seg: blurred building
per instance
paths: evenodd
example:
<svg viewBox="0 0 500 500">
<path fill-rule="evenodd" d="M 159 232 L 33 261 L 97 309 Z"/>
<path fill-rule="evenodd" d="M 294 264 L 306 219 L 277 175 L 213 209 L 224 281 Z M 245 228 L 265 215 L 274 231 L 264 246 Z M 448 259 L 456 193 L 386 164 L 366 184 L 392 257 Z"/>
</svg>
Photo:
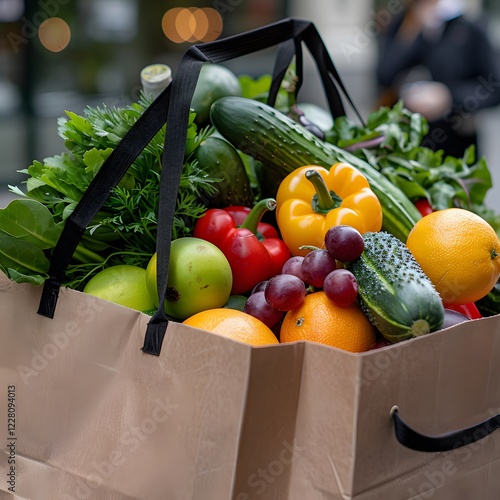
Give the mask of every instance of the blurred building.
<svg viewBox="0 0 500 500">
<path fill-rule="evenodd" d="M 369 113 L 375 97 L 373 70 L 376 54 L 376 37 L 380 30 L 402 6 L 405 0 L 279 0 L 184 0 L 161 2 L 130 0 L 0 0 L 0 186 L 17 182 L 23 177 L 16 172 L 28 166 L 33 160 L 60 153 L 63 149 L 62 141 L 57 134 L 57 118 L 67 110 L 81 112 L 86 105 L 123 104 L 137 99 L 140 86 L 140 69 L 149 64 L 159 62 L 168 64 L 174 71 L 182 55 L 191 44 L 237 33 L 290 16 L 312 20 L 316 24 L 353 99 L 362 113 Z M 236 73 L 249 73 L 255 76 L 272 71 L 274 51 L 267 51 L 227 63 Z M 497 25 L 500 21 L 500 4 L 493 0 L 466 0 L 471 15 L 487 14 L 488 24 L 494 43 L 500 47 Z M 301 91 L 301 99 L 321 104 L 325 103 L 312 62 L 305 57 L 306 80 Z M 485 114 L 484 123 L 490 127 L 484 150 L 496 163 L 500 160 L 493 137 L 495 113 Z"/>
</svg>

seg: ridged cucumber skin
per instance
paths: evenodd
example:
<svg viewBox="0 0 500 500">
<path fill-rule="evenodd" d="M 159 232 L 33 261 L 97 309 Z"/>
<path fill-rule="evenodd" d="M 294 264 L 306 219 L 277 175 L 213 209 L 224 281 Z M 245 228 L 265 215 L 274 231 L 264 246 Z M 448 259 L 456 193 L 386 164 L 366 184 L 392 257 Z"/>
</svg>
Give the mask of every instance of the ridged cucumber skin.
<svg viewBox="0 0 500 500">
<path fill-rule="evenodd" d="M 211 121 L 221 135 L 233 144 L 236 148 L 262 162 L 264 165 L 280 169 L 284 175 L 304 165 L 313 164 L 330 168 L 335 162 L 345 162 L 351 164 L 363 173 L 369 182 L 371 188 L 380 200 L 383 212 L 383 222 L 382 229 L 392 234 L 405 243 L 407 236 L 421 215 L 414 205 L 398 187 L 393 184 L 382 174 L 369 164 L 356 156 L 332 144 L 320 140 L 301 125 L 272 107 L 252 99 L 228 96 L 215 101 L 211 108 Z"/>
<path fill-rule="evenodd" d="M 366 233 L 363 237 L 365 244 L 362 256 L 346 266 L 356 277 L 358 288 L 358 295 L 361 308 L 373 324 L 385 338 L 394 343 L 438 330 L 442 327 L 444 320 L 444 309 L 441 298 L 432 283 L 422 270 L 407 247 L 399 239 L 384 231 L 374 233 Z"/>
</svg>

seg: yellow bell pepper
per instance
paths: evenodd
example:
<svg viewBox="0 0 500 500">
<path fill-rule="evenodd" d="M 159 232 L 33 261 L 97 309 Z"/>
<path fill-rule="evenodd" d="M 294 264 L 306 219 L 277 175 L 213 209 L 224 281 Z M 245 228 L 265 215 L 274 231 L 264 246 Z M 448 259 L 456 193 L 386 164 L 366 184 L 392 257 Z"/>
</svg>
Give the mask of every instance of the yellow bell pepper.
<svg viewBox="0 0 500 500">
<path fill-rule="evenodd" d="M 276 198 L 277 203 L 276 212 L 277 222 L 282 238 L 293 255 L 306 255 L 309 249 L 300 249 L 301 246 L 323 247 L 325 235 L 329 228 L 338 225 L 349 225 L 357 229 L 362 234 L 369 231 L 374 232 L 380 231 L 383 217 L 381 205 L 378 198 L 371 189 L 365 176 L 357 169 L 349 164 L 343 162 L 334 164 L 330 169 L 315 165 L 303 166 L 290 173 L 280 184 Z"/>
</svg>

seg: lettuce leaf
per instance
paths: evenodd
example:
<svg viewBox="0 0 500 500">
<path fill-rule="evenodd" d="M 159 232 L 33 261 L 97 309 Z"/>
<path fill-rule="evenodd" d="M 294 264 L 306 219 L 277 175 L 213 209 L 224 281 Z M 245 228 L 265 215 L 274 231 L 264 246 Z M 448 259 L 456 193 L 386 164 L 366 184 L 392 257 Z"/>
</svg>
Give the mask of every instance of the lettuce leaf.
<svg viewBox="0 0 500 500">
<path fill-rule="evenodd" d="M 420 144 L 428 131 L 428 125 L 424 117 L 405 108 L 400 100 L 392 107 L 382 107 L 369 115 L 365 124 L 355 123 L 345 116 L 336 118 L 331 130 L 327 132 L 326 140 L 342 148 L 348 148 L 352 153 L 368 162 L 392 181 L 413 201 L 426 197 L 435 209 L 455 207 L 465 208 L 481 215 L 500 233 L 499 218 L 493 210 L 485 205 L 485 196 L 492 187 L 492 178 L 485 157 L 477 158 L 474 146 L 469 147 L 461 158 L 444 155 L 442 150 L 435 151 Z"/>
</svg>

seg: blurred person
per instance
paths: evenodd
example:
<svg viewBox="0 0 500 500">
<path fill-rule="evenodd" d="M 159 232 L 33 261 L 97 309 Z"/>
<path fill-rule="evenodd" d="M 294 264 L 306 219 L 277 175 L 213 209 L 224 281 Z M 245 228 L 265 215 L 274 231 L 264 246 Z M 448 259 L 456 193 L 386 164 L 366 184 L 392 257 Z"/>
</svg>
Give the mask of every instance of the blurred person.
<svg viewBox="0 0 500 500">
<path fill-rule="evenodd" d="M 500 75 L 495 52 L 482 25 L 464 16 L 462 0 L 409 0 L 400 15 L 393 18 L 379 39 L 379 54 L 376 70 L 376 76 L 379 87 L 378 106 L 392 106 L 399 98 L 409 110 L 419 113 L 428 120 L 429 131 L 422 144 L 434 150 L 443 149 L 445 154 L 461 158 L 467 146 L 474 145 L 478 153 L 478 136 L 476 120 L 476 112 L 482 109 L 495 106 L 500 102 Z"/>
</svg>

